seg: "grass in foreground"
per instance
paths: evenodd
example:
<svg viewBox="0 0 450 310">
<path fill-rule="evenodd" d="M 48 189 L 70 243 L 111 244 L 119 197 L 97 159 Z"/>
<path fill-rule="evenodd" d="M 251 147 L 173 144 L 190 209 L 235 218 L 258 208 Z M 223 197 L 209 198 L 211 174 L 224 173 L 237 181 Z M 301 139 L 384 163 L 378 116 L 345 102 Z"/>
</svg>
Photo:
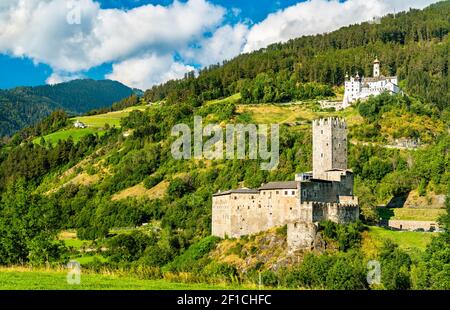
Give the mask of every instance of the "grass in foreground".
<svg viewBox="0 0 450 310">
<path fill-rule="evenodd" d="M 176 283 L 163 280 L 144 280 L 131 277 L 127 277 L 112 275 L 88 274 L 81 274 L 80 285 L 72 285 L 67 283 L 67 273 L 62 271 L 32 271 L 25 269 L 21 270 L 17 268 L 15 269 L 0 269 L 0 290 L 201 290 L 212 290 L 235 289 L 243 288 L 235 286 L 185 283 Z"/>
</svg>

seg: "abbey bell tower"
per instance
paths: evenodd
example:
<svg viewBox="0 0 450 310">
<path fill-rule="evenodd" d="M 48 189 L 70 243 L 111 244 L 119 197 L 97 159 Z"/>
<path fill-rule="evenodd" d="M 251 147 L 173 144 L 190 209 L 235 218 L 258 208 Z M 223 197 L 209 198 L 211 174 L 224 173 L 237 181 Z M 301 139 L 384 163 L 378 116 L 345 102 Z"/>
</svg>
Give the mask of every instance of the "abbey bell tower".
<svg viewBox="0 0 450 310">
<path fill-rule="evenodd" d="M 380 77 L 380 62 L 377 57 L 374 62 L 373 69 L 373 77 L 377 78 Z"/>
</svg>

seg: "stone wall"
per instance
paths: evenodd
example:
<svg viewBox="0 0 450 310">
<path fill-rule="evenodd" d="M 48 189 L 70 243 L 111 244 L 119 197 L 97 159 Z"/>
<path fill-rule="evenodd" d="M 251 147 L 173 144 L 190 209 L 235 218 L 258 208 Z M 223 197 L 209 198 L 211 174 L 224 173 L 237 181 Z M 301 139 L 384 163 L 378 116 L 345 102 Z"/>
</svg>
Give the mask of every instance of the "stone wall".
<svg viewBox="0 0 450 310">
<path fill-rule="evenodd" d="M 220 237 L 238 237 L 258 233 L 274 227 L 286 225 L 295 206 L 299 203 L 299 197 L 298 190 L 292 189 L 263 190 L 256 194 L 235 193 L 218 196 L 213 196 L 212 207 L 212 235 Z"/>
<path fill-rule="evenodd" d="M 301 222 L 292 222 L 288 224 L 287 229 L 287 235 L 288 251 L 291 253 L 296 251 L 299 249 L 310 249 L 312 246 L 318 230 L 318 224 L 316 223 L 300 221 Z"/>
<path fill-rule="evenodd" d="M 300 183 L 300 198 L 301 202 L 312 201 L 323 202 L 336 203 L 340 202 L 339 200 L 339 196 L 353 196 L 353 174 L 349 171 L 345 171 L 345 174 L 339 174 L 340 181 L 317 180 L 313 180 Z"/>
<path fill-rule="evenodd" d="M 421 221 L 401 220 L 389 220 L 388 222 L 388 226 L 396 229 L 412 231 L 418 229 L 422 229 L 426 231 L 435 230 L 439 228 L 439 226 L 437 222 L 431 221 Z"/>
</svg>

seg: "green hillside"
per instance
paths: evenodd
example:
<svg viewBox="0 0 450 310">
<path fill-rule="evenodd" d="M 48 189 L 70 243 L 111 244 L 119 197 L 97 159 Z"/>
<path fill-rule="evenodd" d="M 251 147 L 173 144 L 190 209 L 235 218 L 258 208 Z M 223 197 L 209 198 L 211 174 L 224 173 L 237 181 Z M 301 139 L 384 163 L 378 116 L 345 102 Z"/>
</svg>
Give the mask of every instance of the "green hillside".
<svg viewBox="0 0 450 310">
<path fill-rule="evenodd" d="M 41 143 L 43 137 L 47 143 L 54 144 L 61 140 L 66 140 L 70 137 L 74 142 L 78 142 L 84 136 L 97 134 L 101 136 L 106 132 L 106 126 L 120 128 L 121 124 L 121 119 L 126 117 L 133 111 L 138 110 L 143 111 L 147 107 L 143 106 L 133 106 L 135 107 L 130 107 L 123 110 L 88 116 L 82 116 L 69 119 L 68 126 L 55 132 L 42 136 L 34 138 L 33 143 Z M 73 123 L 77 120 L 88 126 L 86 128 L 74 128 Z"/>
<path fill-rule="evenodd" d="M 91 110 L 105 107 L 109 107 L 114 103 L 123 99 L 133 94 L 133 90 L 118 82 L 106 80 L 102 81 L 86 80 L 76 80 L 58 84 L 33 87 L 22 87 L 6 90 L 0 90 L 0 137 L 9 136 L 22 129 L 38 122 L 54 111 L 60 109 L 72 114 L 76 114 L 85 113 Z"/>
</svg>

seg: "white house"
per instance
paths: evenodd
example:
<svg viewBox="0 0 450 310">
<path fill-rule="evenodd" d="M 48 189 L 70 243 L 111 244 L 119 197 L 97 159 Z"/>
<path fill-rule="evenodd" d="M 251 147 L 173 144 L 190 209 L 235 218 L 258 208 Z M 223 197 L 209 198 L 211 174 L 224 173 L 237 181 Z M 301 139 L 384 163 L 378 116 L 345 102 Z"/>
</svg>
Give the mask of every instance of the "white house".
<svg viewBox="0 0 450 310">
<path fill-rule="evenodd" d="M 83 123 L 78 120 L 76 120 L 74 124 L 74 127 L 77 128 L 87 128 L 87 126 Z"/>
<path fill-rule="evenodd" d="M 387 92 L 391 94 L 396 94 L 401 92 L 401 91 L 398 85 L 398 80 L 397 76 L 386 77 L 380 74 L 380 61 L 376 58 L 373 65 L 373 77 L 369 77 L 367 78 L 363 77 L 361 78 L 357 72 L 356 77 L 346 75 L 345 88 L 345 92 L 342 107 L 345 108 L 351 105 L 351 103 L 356 101 L 359 99 L 365 99 L 372 95 L 376 96 L 384 92 Z"/>
</svg>

